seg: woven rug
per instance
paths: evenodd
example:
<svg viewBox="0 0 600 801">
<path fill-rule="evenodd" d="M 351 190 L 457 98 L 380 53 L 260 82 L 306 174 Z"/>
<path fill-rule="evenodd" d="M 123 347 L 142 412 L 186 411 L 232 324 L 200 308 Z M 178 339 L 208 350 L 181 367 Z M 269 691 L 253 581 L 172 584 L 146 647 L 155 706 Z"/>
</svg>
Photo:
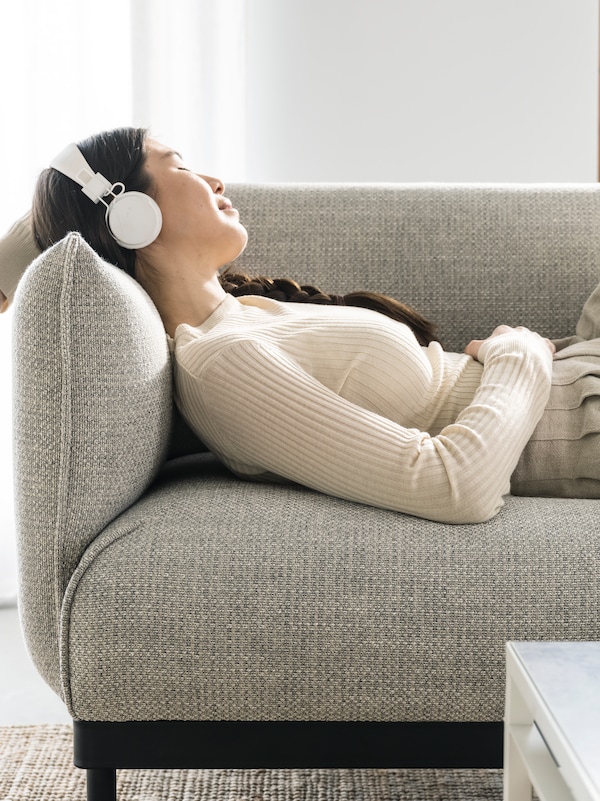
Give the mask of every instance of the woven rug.
<svg viewBox="0 0 600 801">
<path fill-rule="evenodd" d="M 227 770 L 117 771 L 118 801 L 499 801 L 502 797 L 502 770 L 409 770 L 403 769 L 303 770 Z M 0 801 L 86 801 L 85 773 L 72 765 L 72 731 L 69 725 L 0 726 Z"/>
</svg>

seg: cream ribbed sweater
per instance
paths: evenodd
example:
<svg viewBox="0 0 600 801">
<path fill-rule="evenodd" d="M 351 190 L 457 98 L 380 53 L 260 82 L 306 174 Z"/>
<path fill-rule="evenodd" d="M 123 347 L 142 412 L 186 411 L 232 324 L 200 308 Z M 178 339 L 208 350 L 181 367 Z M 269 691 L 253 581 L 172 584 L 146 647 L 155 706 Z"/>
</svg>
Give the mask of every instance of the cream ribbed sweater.
<svg viewBox="0 0 600 801">
<path fill-rule="evenodd" d="M 500 508 L 521 453 L 543 413 L 550 389 L 552 357 L 541 341 L 526 332 L 508 333 L 485 344 L 479 353 L 482 364 L 465 355 L 445 353 L 437 343 L 421 348 L 409 328 L 377 313 L 358 308 L 282 303 L 251 296 L 237 299 L 230 295 L 200 327 L 179 325 L 174 338 L 176 401 L 187 423 L 228 467 L 241 476 L 258 479 L 287 479 L 334 496 L 444 522 L 478 522 L 491 518 Z"/>
</svg>

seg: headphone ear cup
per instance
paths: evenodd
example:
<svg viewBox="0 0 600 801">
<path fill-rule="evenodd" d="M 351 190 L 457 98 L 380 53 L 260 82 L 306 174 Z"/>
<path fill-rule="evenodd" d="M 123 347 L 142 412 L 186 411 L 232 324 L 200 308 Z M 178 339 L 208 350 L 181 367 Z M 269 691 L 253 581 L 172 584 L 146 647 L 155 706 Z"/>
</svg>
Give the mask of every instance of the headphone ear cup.
<svg viewBox="0 0 600 801">
<path fill-rule="evenodd" d="M 106 213 L 106 220 L 110 233 L 119 245 L 128 249 L 139 249 L 151 244 L 159 235 L 162 225 L 162 215 L 160 209 L 156 203 L 149 195 L 139 192 L 132 191 L 119 194 L 110 204 Z"/>
</svg>

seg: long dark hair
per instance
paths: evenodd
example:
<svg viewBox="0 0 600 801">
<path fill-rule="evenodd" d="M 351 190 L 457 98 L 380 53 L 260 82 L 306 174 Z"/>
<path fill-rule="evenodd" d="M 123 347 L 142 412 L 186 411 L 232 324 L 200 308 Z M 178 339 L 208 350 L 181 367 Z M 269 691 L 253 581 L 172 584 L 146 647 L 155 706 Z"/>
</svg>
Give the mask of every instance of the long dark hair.
<svg viewBox="0 0 600 801">
<path fill-rule="evenodd" d="M 40 174 L 35 190 L 32 208 L 33 230 L 38 246 L 44 250 L 59 241 L 71 231 L 78 231 L 101 257 L 135 277 L 136 252 L 122 247 L 111 236 L 104 221 L 105 207 L 101 202 L 94 206 L 75 182 L 50 167 Z M 383 294 L 363 291 L 352 292 L 343 296 L 329 294 L 316 287 L 301 285 L 289 278 L 270 278 L 263 276 L 250 276 L 227 270 L 220 277 L 223 288 L 233 295 L 260 295 L 284 302 L 304 302 L 335 305 L 358 306 L 376 311 L 410 326 L 420 344 L 425 345 L 437 338 L 433 324 L 409 306 Z M 146 169 L 146 154 L 145 143 L 148 133 L 144 128 L 120 128 L 98 134 L 78 143 L 79 148 L 94 171 L 99 172 L 113 183 L 119 181 L 125 184 L 127 190 L 153 194 L 152 177 Z"/>
<path fill-rule="evenodd" d="M 131 275 L 135 276 L 136 253 L 117 244 L 104 222 L 105 207 L 101 202 L 95 205 L 83 193 L 80 186 L 56 170 L 49 167 L 40 174 L 35 190 L 32 207 L 33 232 L 39 246 L 43 250 L 59 241 L 69 232 L 77 231 L 103 259 L 119 267 Z M 152 194 L 152 179 L 145 167 L 146 160 L 145 143 L 147 131 L 141 128 L 120 128 L 89 137 L 77 145 L 94 171 L 99 172 L 112 182 L 123 182 L 129 191 L 136 191 Z"/>
<path fill-rule="evenodd" d="M 235 296 L 252 295 L 262 296 L 284 302 L 311 303 L 360 307 L 376 311 L 410 327 L 421 345 L 426 345 L 437 339 L 435 326 L 428 320 L 406 304 L 384 294 L 366 291 L 356 291 L 343 295 L 330 294 L 317 287 L 309 285 L 301 285 L 289 278 L 274 279 L 263 276 L 251 276 L 227 270 L 221 276 L 221 284 L 226 291 Z"/>
</svg>

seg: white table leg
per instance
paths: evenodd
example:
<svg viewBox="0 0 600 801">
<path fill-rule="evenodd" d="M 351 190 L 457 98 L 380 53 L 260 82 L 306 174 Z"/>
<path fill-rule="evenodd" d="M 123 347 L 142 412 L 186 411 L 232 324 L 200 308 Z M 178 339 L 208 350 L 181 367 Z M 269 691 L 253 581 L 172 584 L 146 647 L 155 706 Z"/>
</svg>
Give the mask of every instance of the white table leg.
<svg viewBox="0 0 600 801">
<path fill-rule="evenodd" d="M 531 801 L 532 795 L 532 785 L 524 762 L 511 734 L 511 726 L 515 725 L 532 723 L 531 715 L 523 697 L 512 679 L 509 660 L 507 667 L 506 702 L 506 709 L 504 731 L 504 801 Z"/>
<path fill-rule="evenodd" d="M 507 725 L 505 735 L 504 758 L 504 790 L 503 795 L 504 801 L 531 801 L 532 795 L 532 786 L 527 769 Z"/>
</svg>

